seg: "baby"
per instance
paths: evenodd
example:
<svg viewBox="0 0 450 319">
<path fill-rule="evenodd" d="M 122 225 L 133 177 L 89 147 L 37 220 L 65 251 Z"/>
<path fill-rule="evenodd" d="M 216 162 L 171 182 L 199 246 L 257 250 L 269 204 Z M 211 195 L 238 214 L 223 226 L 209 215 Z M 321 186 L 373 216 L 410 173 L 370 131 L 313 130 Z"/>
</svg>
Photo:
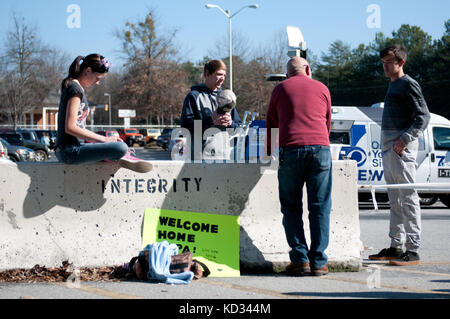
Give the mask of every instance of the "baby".
<svg viewBox="0 0 450 319">
<path fill-rule="evenodd" d="M 237 100 L 236 96 L 233 92 L 233 91 L 227 89 L 220 92 L 217 97 L 218 106 L 217 111 L 218 114 L 223 115 L 226 113 L 230 113 L 232 110 L 236 105 L 236 100 Z"/>
</svg>

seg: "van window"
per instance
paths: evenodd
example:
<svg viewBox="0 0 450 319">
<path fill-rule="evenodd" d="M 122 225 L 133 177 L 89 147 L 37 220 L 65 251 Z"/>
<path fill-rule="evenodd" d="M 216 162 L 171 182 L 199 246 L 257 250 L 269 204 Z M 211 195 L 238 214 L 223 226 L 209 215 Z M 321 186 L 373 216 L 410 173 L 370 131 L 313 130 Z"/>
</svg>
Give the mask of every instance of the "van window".
<svg viewBox="0 0 450 319">
<path fill-rule="evenodd" d="M 435 150 L 441 150 L 450 151 L 450 128 L 442 127 L 434 127 L 433 129 L 434 145 Z"/>
<path fill-rule="evenodd" d="M 330 135 L 330 143 L 333 144 L 345 144 L 350 145 L 350 133 L 348 132 L 334 132 L 332 131 Z"/>
</svg>

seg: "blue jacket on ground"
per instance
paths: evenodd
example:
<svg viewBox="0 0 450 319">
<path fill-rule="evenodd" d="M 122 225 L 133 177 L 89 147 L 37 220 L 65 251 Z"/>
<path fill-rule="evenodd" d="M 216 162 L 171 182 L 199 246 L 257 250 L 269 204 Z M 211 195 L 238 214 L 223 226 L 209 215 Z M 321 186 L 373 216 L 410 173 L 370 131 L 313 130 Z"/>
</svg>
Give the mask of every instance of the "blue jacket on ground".
<svg viewBox="0 0 450 319">
<path fill-rule="evenodd" d="M 163 283 L 170 284 L 187 284 L 191 282 L 194 276 L 194 273 L 190 271 L 181 273 L 174 274 L 170 273 L 170 268 L 172 256 L 177 255 L 179 250 L 177 244 L 170 244 L 166 241 L 161 242 L 148 245 L 143 249 L 149 251 L 149 271 L 146 278 L 156 280 Z M 140 255 L 144 253 L 141 251 Z"/>
</svg>

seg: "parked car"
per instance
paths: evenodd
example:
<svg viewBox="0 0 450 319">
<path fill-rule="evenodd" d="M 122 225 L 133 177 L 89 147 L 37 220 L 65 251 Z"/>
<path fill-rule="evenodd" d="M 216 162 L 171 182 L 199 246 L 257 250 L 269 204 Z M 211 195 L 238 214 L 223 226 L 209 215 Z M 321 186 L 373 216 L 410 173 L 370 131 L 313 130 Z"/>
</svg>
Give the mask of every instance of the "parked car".
<svg viewBox="0 0 450 319">
<path fill-rule="evenodd" d="M 36 161 L 36 156 L 35 152 L 31 149 L 23 147 L 24 146 L 13 145 L 9 143 L 9 142 L 2 138 L 0 138 L 0 141 L 3 146 L 7 149 L 7 154 L 9 159 L 14 162 L 32 161 Z"/>
<path fill-rule="evenodd" d="M 9 161 L 8 154 L 6 146 L 2 144 L 2 140 L 0 138 L 0 162 L 3 161 Z"/>
<path fill-rule="evenodd" d="M 168 150 L 170 145 L 171 137 L 173 129 L 171 128 L 166 128 L 162 130 L 161 134 L 157 139 L 157 145 L 165 150 Z"/>
<path fill-rule="evenodd" d="M 121 139 L 129 146 L 131 147 L 135 144 L 139 144 L 139 146 L 145 146 L 145 142 L 144 137 L 142 134 L 140 134 L 138 130 L 134 128 L 127 128 L 123 129 L 119 129 L 117 130 Z"/>
<path fill-rule="evenodd" d="M 149 143 L 157 140 L 157 139 L 161 134 L 161 130 L 157 129 L 140 129 L 139 131 L 144 137 L 146 143 Z"/>
<path fill-rule="evenodd" d="M 45 161 L 51 157 L 50 150 L 46 145 L 39 142 L 33 142 L 30 140 L 25 140 L 23 137 L 23 132 L 17 130 L 17 133 L 6 133 L 0 134 L 0 137 L 7 141 L 12 145 L 21 146 L 32 149 L 35 153 L 36 157 L 36 161 Z"/>
</svg>

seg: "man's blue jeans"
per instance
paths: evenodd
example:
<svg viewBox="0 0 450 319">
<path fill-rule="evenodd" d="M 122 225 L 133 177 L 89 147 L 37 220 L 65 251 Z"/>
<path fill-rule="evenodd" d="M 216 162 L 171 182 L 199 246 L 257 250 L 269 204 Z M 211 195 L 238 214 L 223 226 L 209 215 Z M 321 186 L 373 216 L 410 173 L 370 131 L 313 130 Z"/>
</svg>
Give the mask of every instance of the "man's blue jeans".
<svg viewBox="0 0 450 319">
<path fill-rule="evenodd" d="M 55 154 L 59 161 L 66 164 L 71 164 L 75 165 L 92 163 L 99 162 L 105 160 L 117 161 L 127 154 L 128 147 L 125 143 L 121 142 L 116 142 L 112 143 L 94 143 L 82 144 L 78 146 L 67 146 L 62 149 L 58 149 Z"/>
<path fill-rule="evenodd" d="M 330 148 L 326 146 L 303 146 L 288 148 L 284 147 L 280 149 L 280 165 L 278 173 L 279 187 L 279 195 L 283 217 L 283 223 L 288 243 L 291 248 L 290 258 L 293 263 L 303 263 L 310 262 L 311 268 L 319 269 L 325 266 L 328 259 L 325 251 L 329 243 L 329 236 L 331 204 L 332 172 L 332 164 Z M 309 250 L 305 237 L 302 217 L 303 211 L 303 205 L 302 200 L 303 188 L 306 182 L 309 216 L 311 245 Z"/>
</svg>

